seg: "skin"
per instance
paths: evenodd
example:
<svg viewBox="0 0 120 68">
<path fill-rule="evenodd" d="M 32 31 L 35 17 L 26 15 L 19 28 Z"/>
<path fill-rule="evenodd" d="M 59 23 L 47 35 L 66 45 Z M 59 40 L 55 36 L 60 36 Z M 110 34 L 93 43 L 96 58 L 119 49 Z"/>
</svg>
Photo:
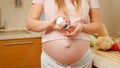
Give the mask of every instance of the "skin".
<svg viewBox="0 0 120 68">
<path fill-rule="evenodd" d="M 38 32 L 40 32 L 46 30 L 46 34 L 47 33 L 54 31 L 60 31 L 64 35 L 68 37 L 71 37 L 76 35 L 81 32 L 85 32 L 91 34 L 95 33 L 99 33 L 99 29 L 100 30 L 102 25 L 100 17 L 99 9 L 90 9 L 89 16 L 90 14 L 90 22 L 92 23 L 86 24 L 79 24 L 80 20 L 75 20 L 76 24 L 72 25 L 70 24 L 70 28 L 66 30 L 67 29 L 63 29 L 63 28 L 58 26 L 57 24 L 56 26 L 56 21 L 57 19 L 60 15 L 59 15 L 55 17 L 53 17 L 53 19 L 49 21 L 39 21 L 39 19 L 43 11 L 43 6 L 40 4 L 33 4 L 29 13 L 27 21 L 27 29 L 31 31 Z M 89 41 L 79 40 L 55 40 L 57 41 L 52 41 L 45 43 L 43 43 L 43 50 L 50 56 L 56 60 L 64 64 L 69 65 L 74 63 L 81 59 L 85 54 L 89 48 L 90 43 Z M 64 15 L 61 15 L 62 16 L 67 19 L 68 18 Z M 62 42 L 65 44 L 58 44 Z M 70 22 L 68 19 L 68 23 L 70 23 Z M 76 44 L 76 46 L 74 45 L 72 44 Z M 70 1 L 73 2 L 72 0 Z M 70 32 L 65 32 L 68 31 Z M 54 43 L 56 44 L 53 44 Z"/>
<path fill-rule="evenodd" d="M 43 10 L 43 6 L 39 4 L 33 4 L 28 16 L 27 21 L 27 29 L 31 31 L 40 32 L 47 29 L 48 28 L 52 27 L 56 30 L 60 30 L 60 26 L 59 28 L 55 23 L 56 19 L 60 16 L 53 17 L 53 20 L 49 21 L 39 21 L 39 19 L 41 15 Z M 64 34 L 67 36 L 72 36 L 77 34 L 77 31 L 81 31 L 92 34 L 93 33 L 98 33 L 102 25 L 100 17 L 99 9 L 91 9 L 89 15 L 90 13 L 90 17 L 91 23 L 87 24 L 82 24 L 82 25 L 78 23 L 76 25 L 72 26 L 72 27 L 76 28 L 74 32 L 74 29 L 73 32 L 68 34 Z M 83 28 L 80 28 L 81 27 Z"/>
</svg>

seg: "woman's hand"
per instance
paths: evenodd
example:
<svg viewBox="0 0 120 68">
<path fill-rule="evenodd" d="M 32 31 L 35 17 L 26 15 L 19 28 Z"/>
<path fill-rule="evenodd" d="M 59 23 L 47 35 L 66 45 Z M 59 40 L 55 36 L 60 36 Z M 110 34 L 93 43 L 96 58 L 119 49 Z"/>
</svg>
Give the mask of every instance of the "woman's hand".
<svg viewBox="0 0 120 68">
<path fill-rule="evenodd" d="M 69 26 L 68 30 L 67 28 L 66 34 L 65 32 L 64 35 L 70 37 L 74 36 L 78 34 L 82 31 L 83 27 L 83 24 L 79 23 L 75 23 L 75 24 Z"/>
<path fill-rule="evenodd" d="M 69 25 L 69 29 L 67 29 L 67 31 L 63 34 L 66 36 L 71 37 L 76 35 L 80 33 L 83 29 L 83 25 L 86 23 L 85 20 L 86 19 L 84 15 L 83 17 L 77 19 L 72 23 L 74 24 Z"/>
<path fill-rule="evenodd" d="M 54 18 L 49 21 L 49 26 L 46 30 L 46 33 L 48 33 L 54 30 L 59 31 L 62 33 L 65 33 L 66 31 L 67 30 L 62 27 L 64 26 L 60 26 L 56 24 L 56 20 L 60 17 L 64 17 L 62 18 L 66 20 L 65 21 L 68 25 L 70 23 L 68 18 L 64 15 L 60 14 L 62 15 L 57 15 L 56 17 L 52 17 Z"/>
</svg>

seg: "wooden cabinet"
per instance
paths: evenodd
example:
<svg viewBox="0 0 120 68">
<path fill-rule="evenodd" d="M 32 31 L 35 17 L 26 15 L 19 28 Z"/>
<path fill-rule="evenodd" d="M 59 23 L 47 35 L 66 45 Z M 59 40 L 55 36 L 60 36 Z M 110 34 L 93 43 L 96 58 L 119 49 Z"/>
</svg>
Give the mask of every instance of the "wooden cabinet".
<svg viewBox="0 0 120 68">
<path fill-rule="evenodd" d="M 0 40 L 0 68 L 40 68 L 40 63 L 41 47 L 41 38 L 24 38 L 26 39 L 21 39 L 5 40 Z"/>
</svg>

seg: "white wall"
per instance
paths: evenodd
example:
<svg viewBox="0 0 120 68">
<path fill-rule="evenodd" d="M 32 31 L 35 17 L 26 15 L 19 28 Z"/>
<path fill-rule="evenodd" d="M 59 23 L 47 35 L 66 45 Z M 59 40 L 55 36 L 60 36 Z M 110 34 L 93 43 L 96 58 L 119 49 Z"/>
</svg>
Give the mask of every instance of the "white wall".
<svg viewBox="0 0 120 68">
<path fill-rule="evenodd" d="M 28 14 L 29 8 L 30 10 L 32 0 L 22 0 L 23 2 L 23 6 L 19 8 L 16 8 L 15 6 L 15 2 L 14 4 L 15 0 L 0 0 L 0 7 L 2 11 L 1 10 L 2 14 L 2 20 L 1 18 L 2 23 L 2 25 L 5 20 L 7 24 L 7 29 L 21 28 L 25 28 L 26 26 L 26 19 Z"/>
<path fill-rule="evenodd" d="M 99 0 L 100 5 L 101 9 L 101 16 L 103 23 L 105 23 L 106 26 L 110 35 L 115 37 L 116 36 L 117 36 L 120 31 L 120 0 Z"/>
</svg>

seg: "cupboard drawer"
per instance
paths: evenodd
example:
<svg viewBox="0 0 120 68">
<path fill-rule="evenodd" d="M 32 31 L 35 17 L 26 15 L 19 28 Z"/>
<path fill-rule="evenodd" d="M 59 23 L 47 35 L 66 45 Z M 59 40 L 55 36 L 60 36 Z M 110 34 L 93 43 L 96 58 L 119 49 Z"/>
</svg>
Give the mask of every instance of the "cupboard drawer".
<svg viewBox="0 0 120 68">
<path fill-rule="evenodd" d="M 40 66 L 40 55 L 26 55 L 22 56 L 12 56 L 6 57 L 8 56 L 4 57 L 0 57 L 0 68 L 19 68 L 31 66 L 36 66 Z M 39 67 L 39 68 L 40 68 L 41 67 Z"/>
<path fill-rule="evenodd" d="M 24 39 L 10 40 L 6 40 L 2 43 L 3 44 L 1 49 L 0 47 L 0 57 L 5 56 L 17 56 L 26 55 L 39 54 L 41 50 L 41 45 L 40 41 L 42 40 L 39 39 L 33 38 L 31 39 Z"/>
<path fill-rule="evenodd" d="M 0 40 L 0 68 L 40 68 L 40 63 L 41 47 L 41 38 L 25 38 L 27 39 L 22 39 L 6 40 Z"/>
</svg>

